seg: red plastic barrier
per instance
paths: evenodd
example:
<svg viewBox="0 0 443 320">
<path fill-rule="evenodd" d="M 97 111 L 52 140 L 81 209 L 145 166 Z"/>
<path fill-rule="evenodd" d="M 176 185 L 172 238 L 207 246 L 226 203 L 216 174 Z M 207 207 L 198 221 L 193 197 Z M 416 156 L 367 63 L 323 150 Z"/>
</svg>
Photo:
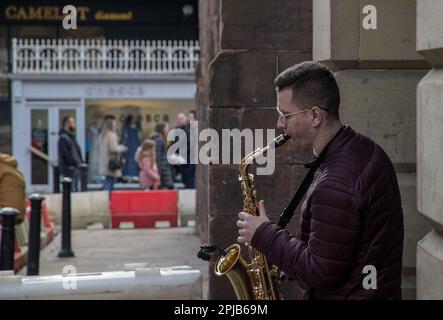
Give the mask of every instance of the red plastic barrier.
<svg viewBox="0 0 443 320">
<path fill-rule="evenodd" d="M 55 226 L 50 215 L 48 211 L 47 206 L 45 201 L 43 201 L 42 204 L 42 219 L 45 230 L 46 236 L 46 243 L 49 243 L 54 237 L 54 230 Z"/>
<path fill-rule="evenodd" d="M 120 222 L 132 222 L 135 228 L 154 228 L 156 221 L 168 221 L 171 227 L 177 227 L 178 203 L 178 194 L 176 190 L 138 190 L 134 191 L 113 191 L 111 195 L 110 207 L 112 224 L 112 228 L 119 228 Z"/>
</svg>

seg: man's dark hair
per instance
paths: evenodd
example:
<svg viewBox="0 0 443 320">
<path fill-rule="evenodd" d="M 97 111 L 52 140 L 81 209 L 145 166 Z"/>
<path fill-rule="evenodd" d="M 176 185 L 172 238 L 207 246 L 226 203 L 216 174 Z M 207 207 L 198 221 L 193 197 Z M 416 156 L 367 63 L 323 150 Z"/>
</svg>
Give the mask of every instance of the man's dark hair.
<svg viewBox="0 0 443 320">
<path fill-rule="evenodd" d="M 70 119 L 75 117 L 68 115 L 69 116 L 65 116 L 62 120 L 62 125 L 64 128 L 66 124 L 67 124 L 69 120 Z"/>
<path fill-rule="evenodd" d="M 339 114 L 340 94 L 338 86 L 334 76 L 327 66 L 319 62 L 307 61 L 293 66 L 287 69 L 277 76 L 274 82 L 278 92 L 287 87 L 292 87 L 292 101 L 296 103 L 303 108 L 309 108 L 313 106 L 317 106 L 328 110 L 328 114 L 334 118 L 339 119 Z"/>
<path fill-rule="evenodd" d="M 116 119 L 114 115 L 111 115 L 109 114 L 105 116 L 104 119 L 105 120 L 115 120 Z"/>
</svg>

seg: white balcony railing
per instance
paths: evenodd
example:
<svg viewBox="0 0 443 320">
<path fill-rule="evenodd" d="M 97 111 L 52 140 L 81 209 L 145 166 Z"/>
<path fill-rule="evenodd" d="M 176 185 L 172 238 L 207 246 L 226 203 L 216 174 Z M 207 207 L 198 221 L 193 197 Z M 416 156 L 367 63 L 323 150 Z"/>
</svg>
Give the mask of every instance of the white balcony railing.
<svg viewBox="0 0 443 320">
<path fill-rule="evenodd" d="M 199 58 L 199 41 L 182 41 L 106 40 L 84 39 L 17 39 L 12 39 L 13 73 L 18 74 L 193 74 Z"/>
</svg>

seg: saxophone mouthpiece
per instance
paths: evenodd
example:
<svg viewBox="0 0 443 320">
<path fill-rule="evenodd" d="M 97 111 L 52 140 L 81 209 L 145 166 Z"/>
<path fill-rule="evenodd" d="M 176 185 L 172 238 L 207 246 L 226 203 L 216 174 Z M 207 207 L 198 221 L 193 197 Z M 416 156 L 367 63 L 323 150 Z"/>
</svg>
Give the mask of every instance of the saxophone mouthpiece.
<svg viewBox="0 0 443 320">
<path fill-rule="evenodd" d="M 285 144 L 290 138 L 291 137 L 287 134 L 282 134 L 278 136 L 273 140 L 274 144 L 275 149 L 276 148 L 281 146 Z"/>
</svg>

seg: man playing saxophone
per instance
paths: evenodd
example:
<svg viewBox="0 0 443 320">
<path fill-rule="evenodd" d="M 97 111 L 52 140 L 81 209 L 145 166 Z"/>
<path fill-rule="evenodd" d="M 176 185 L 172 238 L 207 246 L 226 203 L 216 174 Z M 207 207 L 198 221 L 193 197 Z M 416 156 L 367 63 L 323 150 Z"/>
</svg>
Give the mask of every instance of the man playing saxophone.
<svg viewBox="0 0 443 320">
<path fill-rule="evenodd" d="M 259 203 L 259 216 L 254 216 L 241 211 L 237 223 L 239 230 L 238 242 L 250 244 L 265 255 L 269 262 L 277 266 L 287 277 L 296 281 L 303 290 L 303 299 L 401 299 L 401 277 L 404 228 L 400 194 L 397 179 L 392 163 L 382 148 L 370 139 L 356 132 L 348 126 L 342 124 L 339 115 L 340 93 L 334 76 L 325 65 L 315 62 L 304 62 L 282 72 L 275 80 L 277 96 L 278 127 L 291 137 L 290 142 L 300 147 L 312 148 L 316 163 L 316 170 L 302 202 L 298 234 L 294 236 L 278 225 L 269 221 L 263 201 Z M 369 271 L 375 272 L 375 283 L 365 280 Z"/>
</svg>

